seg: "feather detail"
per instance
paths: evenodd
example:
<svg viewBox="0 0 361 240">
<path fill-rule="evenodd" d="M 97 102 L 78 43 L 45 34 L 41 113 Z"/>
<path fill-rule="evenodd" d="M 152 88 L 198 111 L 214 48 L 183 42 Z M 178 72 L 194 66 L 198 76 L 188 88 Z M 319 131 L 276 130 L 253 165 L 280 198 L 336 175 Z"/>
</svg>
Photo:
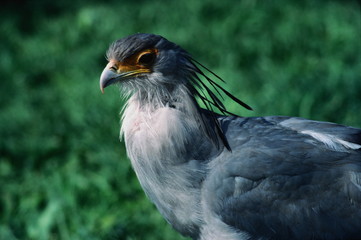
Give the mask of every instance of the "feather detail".
<svg viewBox="0 0 361 240">
<path fill-rule="evenodd" d="M 224 99 L 220 93 L 218 89 L 219 89 L 225 94 L 238 104 L 249 110 L 253 110 L 250 106 L 245 103 L 230 93 L 213 80 L 204 73 L 196 64 L 200 65 L 202 67 L 213 75 L 217 78 L 223 82 L 225 82 L 224 80 L 212 71 L 207 68 L 203 65 L 201 64 L 197 61 L 190 57 L 188 59 L 191 63 L 197 73 L 204 77 L 212 86 L 220 96 Z M 193 80 L 198 80 L 204 86 L 209 90 L 205 85 L 200 79 L 199 77 L 198 77 Z M 221 110 L 219 105 L 215 106 L 220 110 Z M 224 106 L 223 109 L 225 109 Z"/>
</svg>

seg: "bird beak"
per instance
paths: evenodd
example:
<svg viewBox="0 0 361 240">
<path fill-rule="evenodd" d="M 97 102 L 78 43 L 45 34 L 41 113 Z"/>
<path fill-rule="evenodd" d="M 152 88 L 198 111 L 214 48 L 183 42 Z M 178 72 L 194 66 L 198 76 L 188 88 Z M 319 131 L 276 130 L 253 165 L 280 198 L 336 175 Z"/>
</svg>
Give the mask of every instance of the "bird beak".
<svg viewBox="0 0 361 240">
<path fill-rule="evenodd" d="M 100 77 L 100 89 L 103 94 L 104 92 L 104 88 L 105 88 L 110 85 L 116 82 L 121 79 L 121 74 L 119 74 L 112 70 L 108 69 L 108 67 L 106 67 L 103 71 Z"/>
<path fill-rule="evenodd" d="M 119 66 L 115 68 L 113 63 L 109 62 L 108 64 L 103 71 L 100 77 L 100 89 L 103 94 L 104 92 L 104 88 L 113 84 L 129 78 L 135 75 L 143 73 L 149 73 L 150 71 L 149 69 L 143 68 L 136 68 L 128 66 L 124 66 L 120 65 Z"/>
</svg>

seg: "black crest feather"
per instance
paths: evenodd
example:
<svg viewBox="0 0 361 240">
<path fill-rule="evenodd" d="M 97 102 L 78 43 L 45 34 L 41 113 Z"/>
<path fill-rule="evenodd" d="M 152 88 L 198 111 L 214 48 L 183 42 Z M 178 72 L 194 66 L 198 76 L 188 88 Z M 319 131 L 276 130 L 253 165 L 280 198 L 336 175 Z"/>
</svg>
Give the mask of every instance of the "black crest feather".
<svg viewBox="0 0 361 240">
<path fill-rule="evenodd" d="M 220 81 L 225 82 L 222 78 L 206 67 L 194 59 L 187 55 L 187 60 L 191 65 L 189 66 L 192 73 L 191 78 L 192 85 L 190 88 L 193 95 L 199 98 L 204 105 L 207 110 L 207 117 L 211 119 L 211 122 L 215 131 L 215 132 L 209 130 L 208 135 L 213 139 L 215 139 L 213 134 L 217 134 L 225 147 L 231 152 L 231 148 L 217 118 L 219 115 L 214 112 L 214 108 L 218 109 L 222 114 L 226 115 L 239 116 L 236 114 L 228 111 L 220 99 L 224 100 L 222 93 L 229 97 L 238 104 L 247 109 L 252 110 L 250 106 L 234 96 L 226 90 L 216 82 L 206 75 L 201 69 L 202 68 L 204 69 L 220 80 Z M 212 87 L 214 91 L 208 87 L 206 83 L 200 78 L 202 77 L 207 80 Z M 217 146 L 220 143 L 216 142 Z"/>
<path fill-rule="evenodd" d="M 233 95 L 205 74 L 197 65 L 203 68 L 217 78 L 223 82 L 226 82 L 222 78 L 206 67 L 194 59 L 190 57 L 188 57 L 189 62 L 192 64 L 192 68 L 196 71 L 195 72 L 192 77 L 192 81 L 194 85 L 200 90 L 196 90 L 195 95 L 200 98 L 205 105 L 208 110 L 213 111 L 213 107 L 217 108 L 221 113 L 225 114 L 229 114 L 234 116 L 238 116 L 238 115 L 228 111 L 224 105 L 219 98 L 224 100 L 223 93 L 234 101 L 238 104 L 245 108 L 249 110 L 253 110 L 251 107 Z M 199 76 L 201 76 L 208 81 L 215 91 L 215 94 L 202 80 Z M 203 89 L 206 91 L 210 98 L 209 100 L 205 94 L 204 95 Z"/>
</svg>

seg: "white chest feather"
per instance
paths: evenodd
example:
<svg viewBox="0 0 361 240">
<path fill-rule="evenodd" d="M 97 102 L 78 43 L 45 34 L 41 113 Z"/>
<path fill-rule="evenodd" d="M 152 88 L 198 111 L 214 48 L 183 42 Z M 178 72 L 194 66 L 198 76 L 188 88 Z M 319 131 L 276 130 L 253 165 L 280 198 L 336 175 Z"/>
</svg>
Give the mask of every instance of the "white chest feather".
<svg viewBox="0 0 361 240">
<path fill-rule="evenodd" d="M 197 167 L 198 161 L 191 159 L 187 147 L 191 144 L 195 144 L 196 137 L 191 132 L 199 135 L 199 127 L 196 120 L 187 118 L 184 113 L 176 109 L 168 107 L 164 107 L 151 111 L 144 111 L 144 105 L 142 109 L 137 102 L 132 102 L 128 106 L 124 113 L 122 128 L 126 145 L 128 155 L 139 180 L 148 197 L 155 203 L 159 210 L 164 216 L 174 227 L 188 225 L 198 225 L 201 220 L 199 193 L 199 186 L 195 186 L 195 183 L 200 182 L 202 177 L 201 166 Z"/>
</svg>

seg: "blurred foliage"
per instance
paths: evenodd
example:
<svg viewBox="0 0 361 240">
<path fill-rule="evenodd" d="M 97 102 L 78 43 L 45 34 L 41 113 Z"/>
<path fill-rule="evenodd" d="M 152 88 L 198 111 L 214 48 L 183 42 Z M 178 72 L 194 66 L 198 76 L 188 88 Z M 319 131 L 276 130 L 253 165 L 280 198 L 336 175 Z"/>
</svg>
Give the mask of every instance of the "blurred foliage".
<svg viewBox="0 0 361 240">
<path fill-rule="evenodd" d="M 119 111 L 123 103 L 116 88 L 107 89 L 106 95 L 100 94 L 98 84 L 99 74 L 106 63 L 104 55 L 109 43 L 116 39 L 137 32 L 148 32 L 160 34 L 184 47 L 198 60 L 216 72 L 228 82 L 226 88 L 252 106 L 256 111 L 248 112 L 225 100 L 231 110 L 246 116 L 257 115 L 290 115 L 335 122 L 361 127 L 360 111 L 361 107 L 361 19 L 359 1 L 319 1 L 315 0 L 295 1 L 217 0 L 194 1 L 83 1 L 79 0 L 51 1 L 7 1 L 3 2 L 0 12 L 0 73 L 1 77 L 0 104 L 0 239 L 14 240 L 19 239 L 89 239 L 184 239 L 171 229 L 144 195 L 127 159 L 123 143 L 118 142 L 119 126 Z"/>
</svg>

